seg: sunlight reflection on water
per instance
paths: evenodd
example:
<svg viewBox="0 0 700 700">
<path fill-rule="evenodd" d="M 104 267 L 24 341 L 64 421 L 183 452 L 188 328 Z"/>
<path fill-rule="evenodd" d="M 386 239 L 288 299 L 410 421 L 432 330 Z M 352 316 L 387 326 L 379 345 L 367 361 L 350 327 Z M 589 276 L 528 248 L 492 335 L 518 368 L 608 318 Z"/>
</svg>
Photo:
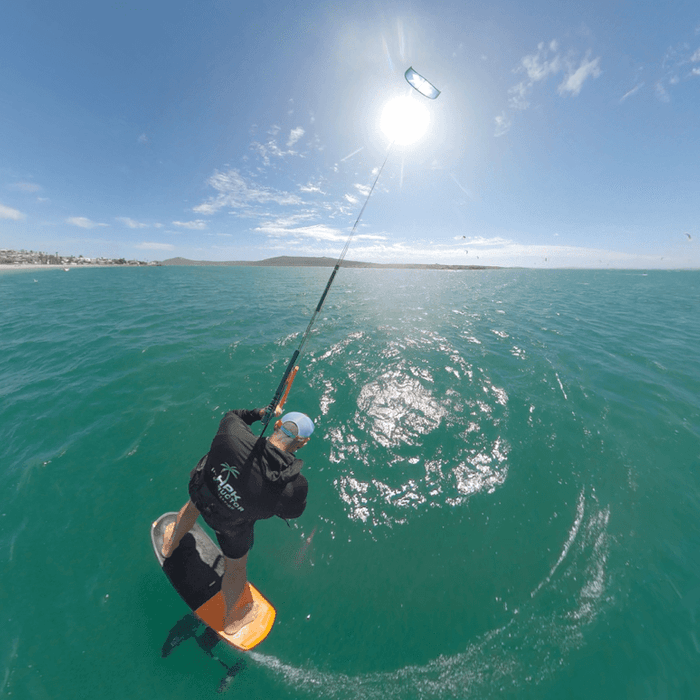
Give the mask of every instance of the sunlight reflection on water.
<svg viewBox="0 0 700 700">
<path fill-rule="evenodd" d="M 322 376 L 323 392 L 320 404 L 324 414 L 337 399 L 345 406 L 352 402 L 353 419 L 328 428 L 331 462 L 339 466 L 340 473 L 333 483 L 350 519 L 372 527 L 406 522 L 410 512 L 429 507 L 458 506 L 477 492 L 491 493 L 507 479 L 509 446 L 502 436 L 501 422 L 507 414 L 509 398 L 506 391 L 492 382 L 484 369 L 473 365 L 465 357 L 464 339 L 459 336 L 453 341 L 433 329 L 414 330 L 408 335 L 398 335 L 393 327 L 385 336 L 354 332 L 334 344 L 319 357 L 319 373 L 323 375 L 329 362 L 336 358 L 351 366 L 346 388 Z"/>
</svg>

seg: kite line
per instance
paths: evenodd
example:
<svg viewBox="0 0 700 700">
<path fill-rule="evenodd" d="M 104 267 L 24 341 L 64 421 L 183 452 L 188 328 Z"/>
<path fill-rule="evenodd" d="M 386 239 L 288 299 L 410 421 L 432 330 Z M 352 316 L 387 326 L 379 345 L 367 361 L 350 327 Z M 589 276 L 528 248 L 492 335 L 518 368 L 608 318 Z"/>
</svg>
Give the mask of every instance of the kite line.
<svg viewBox="0 0 700 700">
<path fill-rule="evenodd" d="M 341 252 L 315 310 L 297 348 L 294 352 L 286 368 L 279 385 L 272 400 L 268 405 L 262 418 L 263 428 L 261 432 L 261 438 L 265 432 L 270 421 L 274 414 L 276 407 L 282 407 L 287 398 L 298 369 L 296 363 L 301 354 L 308 337 L 338 271 L 347 253 L 359 222 L 363 214 L 380 176 L 388 160 L 394 142 L 392 141 L 387 151 L 386 157 L 375 178 L 371 188 Z M 421 94 L 430 99 L 436 99 L 440 92 L 428 81 L 416 72 L 413 68 L 409 67 L 404 74 L 406 81 Z"/>
</svg>

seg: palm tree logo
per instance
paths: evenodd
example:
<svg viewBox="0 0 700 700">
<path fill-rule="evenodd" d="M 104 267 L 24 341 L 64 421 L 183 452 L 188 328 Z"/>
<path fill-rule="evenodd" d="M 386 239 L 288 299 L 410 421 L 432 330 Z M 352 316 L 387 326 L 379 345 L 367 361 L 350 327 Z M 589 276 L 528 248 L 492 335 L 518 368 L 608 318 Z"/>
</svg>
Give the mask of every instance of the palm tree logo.
<svg viewBox="0 0 700 700">
<path fill-rule="evenodd" d="M 228 465 L 227 463 L 222 463 L 223 472 L 226 472 L 226 478 L 224 481 L 220 482 L 221 486 L 225 485 L 228 481 L 230 476 L 232 476 L 235 478 L 239 476 L 239 472 L 237 467 Z"/>
</svg>

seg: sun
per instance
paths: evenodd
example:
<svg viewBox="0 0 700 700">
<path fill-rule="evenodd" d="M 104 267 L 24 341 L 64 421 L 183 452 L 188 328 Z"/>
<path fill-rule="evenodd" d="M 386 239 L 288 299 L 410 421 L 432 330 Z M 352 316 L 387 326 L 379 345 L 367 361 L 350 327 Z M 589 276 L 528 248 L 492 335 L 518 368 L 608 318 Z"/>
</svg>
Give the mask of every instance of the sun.
<svg viewBox="0 0 700 700">
<path fill-rule="evenodd" d="M 380 121 L 380 127 L 383 133 L 392 141 L 400 145 L 409 145 L 421 138 L 426 131 L 429 123 L 429 113 L 426 107 L 417 100 L 409 97 L 401 97 L 390 100 L 383 109 Z"/>
</svg>

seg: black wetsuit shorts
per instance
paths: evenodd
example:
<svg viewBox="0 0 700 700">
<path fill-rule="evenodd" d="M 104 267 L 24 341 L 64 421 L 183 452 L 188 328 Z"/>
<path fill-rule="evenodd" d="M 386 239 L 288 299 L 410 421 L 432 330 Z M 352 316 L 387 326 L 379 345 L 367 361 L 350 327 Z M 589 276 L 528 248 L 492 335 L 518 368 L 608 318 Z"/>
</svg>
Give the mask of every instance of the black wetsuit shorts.
<svg viewBox="0 0 700 700">
<path fill-rule="evenodd" d="M 246 555 L 253 545 L 254 541 L 254 520 L 237 519 L 232 514 L 231 510 L 224 506 L 211 491 L 204 480 L 204 459 L 191 471 L 189 486 L 189 492 L 190 498 L 195 506 L 200 512 L 204 520 L 214 531 L 222 551 L 225 556 L 232 559 L 239 559 Z"/>
</svg>

